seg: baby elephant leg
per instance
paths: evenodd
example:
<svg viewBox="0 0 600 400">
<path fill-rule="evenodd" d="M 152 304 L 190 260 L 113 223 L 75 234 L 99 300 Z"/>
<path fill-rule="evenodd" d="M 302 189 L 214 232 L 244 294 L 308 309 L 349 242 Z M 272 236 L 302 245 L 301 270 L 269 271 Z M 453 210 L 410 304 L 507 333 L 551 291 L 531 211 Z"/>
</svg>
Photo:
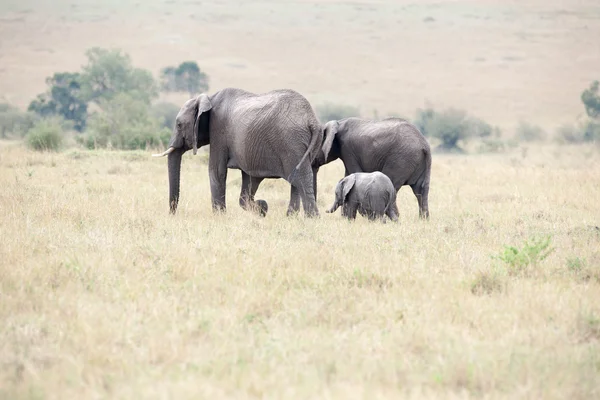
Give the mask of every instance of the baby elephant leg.
<svg viewBox="0 0 600 400">
<path fill-rule="evenodd" d="M 344 203 L 342 209 L 342 216 L 346 216 L 349 220 L 353 220 L 357 218 L 356 217 L 358 209 L 358 204 L 354 203 Z"/>
</svg>

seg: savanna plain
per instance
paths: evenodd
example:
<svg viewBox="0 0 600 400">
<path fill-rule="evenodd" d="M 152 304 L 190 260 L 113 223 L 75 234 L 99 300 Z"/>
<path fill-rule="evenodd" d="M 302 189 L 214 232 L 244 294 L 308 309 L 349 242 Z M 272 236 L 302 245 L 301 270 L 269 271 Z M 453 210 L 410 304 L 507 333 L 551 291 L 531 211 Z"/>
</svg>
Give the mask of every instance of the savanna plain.
<svg viewBox="0 0 600 400">
<path fill-rule="evenodd" d="M 410 398 L 595 398 L 600 392 L 600 209 L 600 158 L 597 148 L 587 146 L 530 148 L 499 155 L 437 155 L 434 159 L 430 197 L 431 220 L 419 221 L 416 200 L 409 188 L 399 191 L 400 223 L 379 224 L 360 218 L 353 223 L 323 211 L 333 200 L 334 185 L 344 172 L 340 161 L 322 168 L 319 178 L 321 218 L 285 217 L 290 186 L 280 180 L 266 181 L 256 195 L 271 203 L 265 219 L 237 207 L 240 179 L 238 171 L 228 173 L 228 212 L 212 215 L 205 155 L 183 157 L 181 206 L 175 216 L 168 215 L 166 163 L 143 152 L 69 151 L 59 154 L 35 154 L 16 144 L 4 144 L 0 155 L 1 300 L 0 305 L 0 394 L 5 398 L 139 397 L 162 398 L 231 397 L 354 398 L 398 396 Z M 498 259 L 506 244 L 520 248 L 550 234 L 551 240 L 548 257 L 521 266 Z"/>
<path fill-rule="evenodd" d="M 595 1 L 343 1 L 129 1 L 5 0 L 0 3 L 0 99 L 23 108 L 46 88 L 44 79 L 57 71 L 80 69 L 86 49 L 95 46 L 123 48 L 136 64 L 157 73 L 166 66 L 193 58 L 210 77 L 210 93 L 231 85 L 259 93 L 278 88 L 295 88 L 316 105 L 326 100 L 358 107 L 364 117 L 393 114 L 409 117 L 427 102 L 466 110 L 500 128 L 506 141 L 521 118 L 540 125 L 548 134 L 544 142 L 517 142 L 497 152 L 479 152 L 475 143 L 463 154 L 433 153 L 429 221 L 419 220 L 417 202 L 409 188 L 403 188 L 398 195 L 399 223 L 372 223 L 359 216 L 354 223 L 324 211 L 332 204 L 334 187 L 345 171 L 340 160 L 320 168 L 318 182 L 319 218 L 285 217 L 290 189 L 284 180 L 264 180 L 256 196 L 270 203 L 266 218 L 242 210 L 237 204 L 241 181 L 239 171 L 229 170 L 226 214 L 211 211 L 206 151 L 183 156 L 180 206 L 175 216 L 168 214 L 167 160 L 149 157 L 153 151 L 88 150 L 74 145 L 59 152 L 34 152 L 18 140 L 0 140 L 0 399 L 118 398 L 387 398 L 600 399 L 600 149 L 597 143 L 559 145 L 550 139 L 552 129 L 583 116 L 580 92 L 600 75 L 600 10 Z M 187 94 L 162 94 L 163 98 L 181 105 Z"/>
</svg>

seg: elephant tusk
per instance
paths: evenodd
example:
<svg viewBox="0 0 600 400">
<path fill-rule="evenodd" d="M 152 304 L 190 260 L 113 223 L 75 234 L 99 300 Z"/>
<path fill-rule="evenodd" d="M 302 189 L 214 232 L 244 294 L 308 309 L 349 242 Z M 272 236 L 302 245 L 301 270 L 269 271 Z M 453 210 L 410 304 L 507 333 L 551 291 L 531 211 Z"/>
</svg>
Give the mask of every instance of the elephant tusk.
<svg viewBox="0 0 600 400">
<path fill-rule="evenodd" d="M 168 148 L 165 152 L 158 154 L 153 154 L 152 157 L 163 157 L 169 154 L 175 150 L 175 148 L 173 147 Z"/>
</svg>

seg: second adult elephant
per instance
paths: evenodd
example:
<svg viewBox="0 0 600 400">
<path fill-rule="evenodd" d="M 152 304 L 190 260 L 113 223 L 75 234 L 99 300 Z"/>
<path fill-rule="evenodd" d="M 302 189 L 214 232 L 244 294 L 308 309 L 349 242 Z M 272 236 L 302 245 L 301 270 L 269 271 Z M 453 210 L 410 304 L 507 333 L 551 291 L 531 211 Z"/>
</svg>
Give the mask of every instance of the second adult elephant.
<svg viewBox="0 0 600 400">
<path fill-rule="evenodd" d="M 345 177 L 352 173 L 380 171 L 390 178 L 397 193 L 403 185 L 409 185 L 417 198 L 419 207 L 419 214 L 421 218 L 429 218 L 428 197 L 430 183 L 431 163 L 431 154 L 430 147 L 426 139 L 416 127 L 405 120 L 398 118 L 390 118 L 378 121 L 355 118 L 349 118 L 337 121 L 330 121 L 325 124 L 323 151 L 313 164 L 316 168 L 340 158 L 343 162 L 345 167 Z M 395 211 L 398 215 L 397 206 L 394 202 Z"/>
<path fill-rule="evenodd" d="M 290 212 L 299 206 L 297 198 L 301 198 L 306 216 L 317 216 L 318 212 L 313 189 L 315 184 L 312 164 L 320 152 L 323 141 L 323 130 L 309 102 L 300 94 L 291 90 L 277 90 L 258 95 L 240 89 L 228 88 L 211 95 L 202 94 L 186 102 L 179 111 L 168 149 L 157 157 L 168 155 L 168 170 L 170 191 L 169 200 L 171 213 L 175 213 L 179 199 L 181 158 L 184 153 L 191 149 L 195 155 L 198 148 L 210 144 L 209 163 L 209 176 L 213 210 L 222 210 L 226 209 L 226 180 L 228 168 L 242 170 L 242 189 L 240 195 L 240 204 L 244 209 L 257 206 L 263 215 L 267 212 L 267 204 L 264 200 L 254 201 L 254 195 L 261 181 L 266 178 L 285 178 L 291 185 Z"/>
</svg>

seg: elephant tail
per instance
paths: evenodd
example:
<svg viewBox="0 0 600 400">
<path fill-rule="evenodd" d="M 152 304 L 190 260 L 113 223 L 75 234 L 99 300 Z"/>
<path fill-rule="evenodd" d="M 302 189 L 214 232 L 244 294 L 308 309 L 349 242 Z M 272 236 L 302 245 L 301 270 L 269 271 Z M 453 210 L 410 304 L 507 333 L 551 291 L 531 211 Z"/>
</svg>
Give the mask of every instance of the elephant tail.
<svg viewBox="0 0 600 400">
<path fill-rule="evenodd" d="M 430 148 L 429 147 L 422 150 L 424 151 L 425 159 L 425 169 L 423 175 L 422 173 L 422 178 L 419 183 L 422 189 L 425 185 L 428 185 L 430 181 L 431 168 L 432 164 L 432 157 Z"/>
<path fill-rule="evenodd" d="M 309 129 L 312 135 L 311 140 L 308 147 L 306 151 L 288 178 L 288 182 L 292 183 L 295 177 L 303 163 L 310 157 L 309 161 L 311 165 L 315 158 L 317 157 L 321 140 L 322 140 L 323 134 L 320 124 L 311 124 Z"/>
</svg>

